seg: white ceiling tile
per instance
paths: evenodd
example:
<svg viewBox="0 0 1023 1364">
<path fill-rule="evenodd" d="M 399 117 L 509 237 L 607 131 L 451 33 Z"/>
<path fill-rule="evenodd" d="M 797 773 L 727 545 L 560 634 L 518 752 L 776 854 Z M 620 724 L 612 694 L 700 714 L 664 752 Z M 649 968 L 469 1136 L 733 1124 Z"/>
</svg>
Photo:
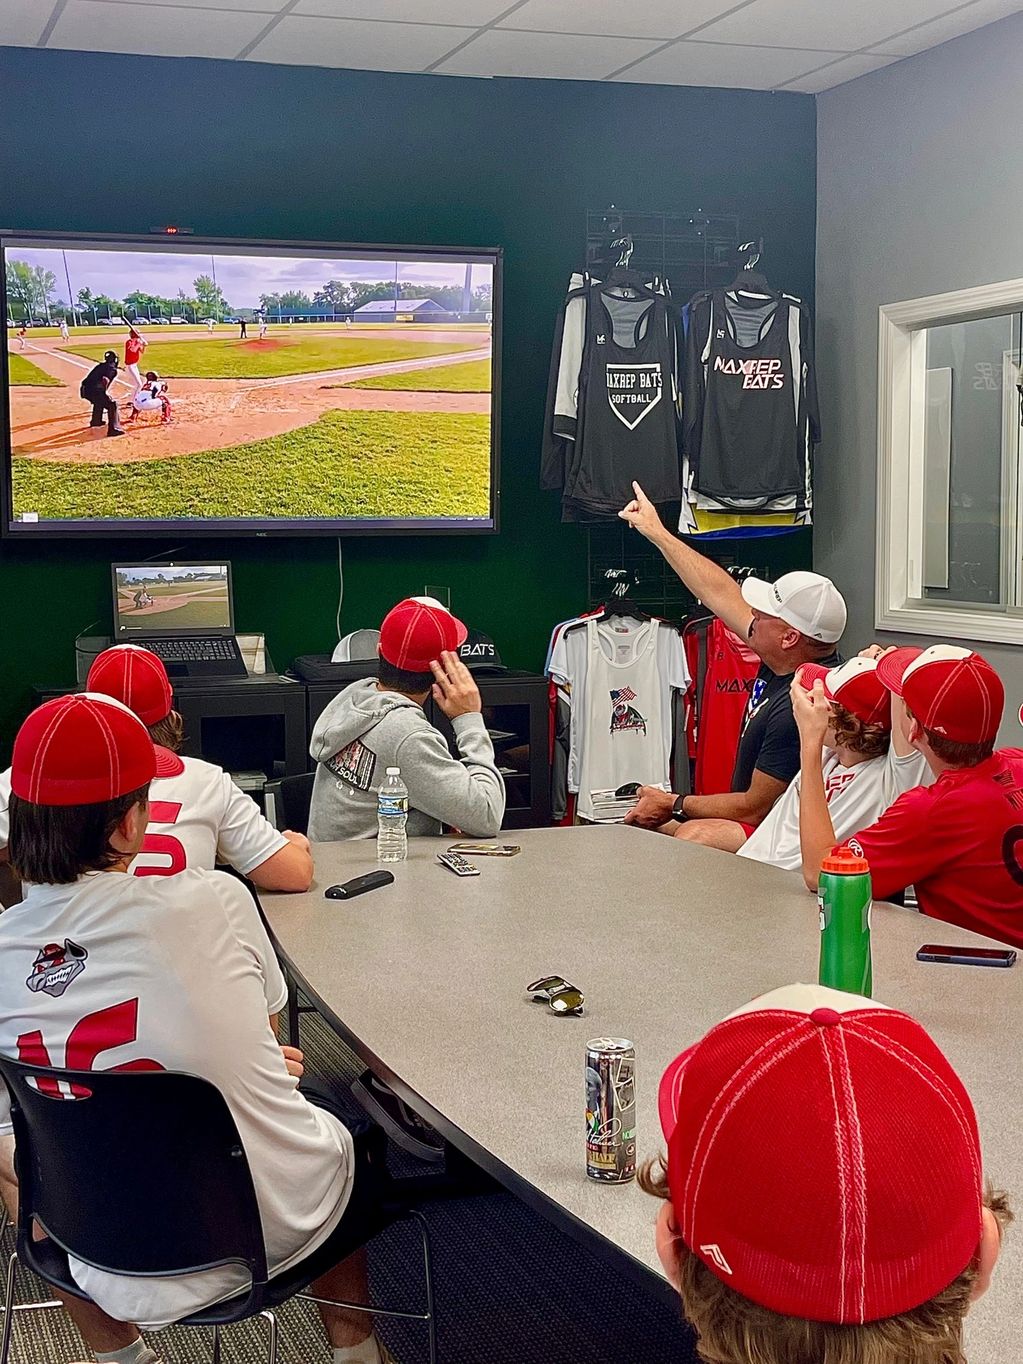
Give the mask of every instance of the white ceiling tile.
<svg viewBox="0 0 1023 1364">
<path fill-rule="evenodd" d="M 884 47 L 883 39 L 897 30 L 931 19 L 952 7 L 954 0 L 832 0 L 757 0 L 751 5 L 709 27 L 700 34 L 701 39 L 759 45 L 851 51 L 865 47 Z"/>
<path fill-rule="evenodd" d="M 147 5 L 144 14 L 133 6 L 109 0 L 69 0 L 49 40 L 48 47 L 166 56 L 234 57 L 266 24 L 266 14 L 173 7 L 162 5 Z"/>
<path fill-rule="evenodd" d="M 538 34 L 492 29 L 484 32 L 436 69 L 443 74 L 490 76 L 516 76 L 570 79 L 603 79 L 612 71 L 653 49 L 655 41 L 601 37 L 580 37 L 546 33 Z"/>
<path fill-rule="evenodd" d="M 786 83 L 784 90 L 808 93 L 818 93 L 849 81 L 900 60 L 895 56 L 880 54 L 853 54 L 842 58 L 830 65 Z"/>
<path fill-rule="evenodd" d="M 258 12 L 269 15 L 280 11 L 284 0 L 118 0 L 119 3 L 141 5 L 145 6 L 178 7 L 190 9 L 203 9 L 249 11 Z M 188 18 L 181 16 L 183 22 L 189 22 Z M 85 0 L 85 3 L 93 3 L 93 0 Z"/>
<path fill-rule="evenodd" d="M 526 4 L 512 13 L 499 27 L 526 30 L 669 39 L 678 37 L 716 17 L 731 6 L 730 0 L 633 0 L 625 6 L 621 0 L 527 0 Z"/>
<path fill-rule="evenodd" d="M 289 14 L 248 55 L 252 61 L 372 70 L 403 71 L 420 71 L 455 46 L 461 36 L 470 34 L 473 30 L 417 24 L 376 23 L 372 21 L 307 17 Z"/>
<path fill-rule="evenodd" d="M 1014 14 L 1022 12 L 1019 0 L 975 0 L 975 2 L 935 20 L 895 37 L 888 37 L 874 44 L 881 51 L 902 55 L 912 55 Z M 898 28 L 906 29 L 908 25 L 900 20 Z"/>
<path fill-rule="evenodd" d="M 508 9 L 513 0 L 299 0 L 294 13 L 341 18 L 364 19 L 460 25 L 476 28 L 488 23 L 499 14 Z"/>
<path fill-rule="evenodd" d="M 632 67 L 615 78 L 620 81 L 757 89 L 771 89 L 841 55 L 833 51 L 791 50 L 687 41 L 675 44 Z"/>
<path fill-rule="evenodd" d="M 15 46 L 33 46 L 37 43 L 52 12 L 52 5 L 42 3 L 38 0 L 4 0 L 0 5 L 0 44 Z"/>
</svg>

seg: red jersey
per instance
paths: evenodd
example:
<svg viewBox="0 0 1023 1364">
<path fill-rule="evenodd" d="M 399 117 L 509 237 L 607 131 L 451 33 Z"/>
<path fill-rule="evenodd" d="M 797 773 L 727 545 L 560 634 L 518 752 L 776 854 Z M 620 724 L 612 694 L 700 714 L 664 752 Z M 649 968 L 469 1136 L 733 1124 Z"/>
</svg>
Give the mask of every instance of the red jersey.
<svg viewBox="0 0 1023 1364">
<path fill-rule="evenodd" d="M 694 786 L 696 794 L 717 794 L 731 791 L 738 744 L 743 721 L 761 662 L 759 656 L 738 636 L 716 618 L 708 626 L 706 646 L 707 663 L 697 723 L 697 756 Z"/>
<path fill-rule="evenodd" d="M 141 357 L 145 344 L 141 338 L 129 336 L 125 344 L 125 365 L 137 364 Z"/>
<path fill-rule="evenodd" d="M 874 895 L 881 900 L 914 884 L 922 913 L 1023 948 L 1023 749 L 1002 749 L 975 767 L 946 771 L 929 787 L 917 787 L 902 795 L 877 822 L 851 840 L 859 844 L 870 865 Z"/>
</svg>

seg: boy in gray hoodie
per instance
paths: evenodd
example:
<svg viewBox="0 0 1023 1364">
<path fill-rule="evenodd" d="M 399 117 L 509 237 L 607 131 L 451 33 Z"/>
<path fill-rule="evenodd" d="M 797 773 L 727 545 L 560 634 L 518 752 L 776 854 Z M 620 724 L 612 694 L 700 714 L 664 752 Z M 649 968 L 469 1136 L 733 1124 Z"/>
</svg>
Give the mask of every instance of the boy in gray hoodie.
<svg viewBox="0 0 1023 1364">
<path fill-rule="evenodd" d="M 440 604 L 429 598 L 410 598 L 391 609 L 380 628 L 378 678 L 353 682 L 328 705 L 314 728 L 309 751 L 317 765 L 309 823 L 309 838 L 318 842 L 374 837 L 377 831 L 377 795 L 388 767 L 398 767 L 409 792 L 408 835 L 438 835 L 446 824 L 471 837 L 492 837 L 500 830 L 507 796 L 483 719 L 481 699 L 474 680 L 455 652 L 467 637 L 467 628 Z M 460 758 L 452 757 L 441 734 L 428 722 L 422 706 L 430 694 L 452 724 Z"/>
</svg>

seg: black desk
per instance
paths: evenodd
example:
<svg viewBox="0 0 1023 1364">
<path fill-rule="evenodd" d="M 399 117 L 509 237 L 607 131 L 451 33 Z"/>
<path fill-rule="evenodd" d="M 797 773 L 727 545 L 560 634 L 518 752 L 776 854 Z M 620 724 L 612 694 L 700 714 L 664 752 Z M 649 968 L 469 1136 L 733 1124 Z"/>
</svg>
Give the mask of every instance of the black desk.
<svg viewBox="0 0 1023 1364">
<path fill-rule="evenodd" d="M 202 757 L 233 771 L 263 769 L 268 778 L 301 774 L 309 769 L 306 723 L 306 688 L 300 681 L 276 674 L 176 682 L 174 688 L 175 707 L 186 722 L 183 752 L 191 756 Z M 49 688 L 37 685 L 32 688 L 36 704 L 83 688 Z"/>
</svg>

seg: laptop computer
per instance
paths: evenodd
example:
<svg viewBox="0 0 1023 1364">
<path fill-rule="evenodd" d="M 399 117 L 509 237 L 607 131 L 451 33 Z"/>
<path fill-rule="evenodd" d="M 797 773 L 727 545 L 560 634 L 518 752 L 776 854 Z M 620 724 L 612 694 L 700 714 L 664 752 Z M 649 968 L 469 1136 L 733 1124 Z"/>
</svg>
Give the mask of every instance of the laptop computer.
<svg viewBox="0 0 1023 1364">
<path fill-rule="evenodd" d="M 231 571 L 230 562 L 192 562 L 113 564 L 113 643 L 136 643 L 152 651 L 163 660 L 170 678 L 175 681 L 216 677 L 245 677 L 246 669 L 235 635 Z"/>
</svg>

